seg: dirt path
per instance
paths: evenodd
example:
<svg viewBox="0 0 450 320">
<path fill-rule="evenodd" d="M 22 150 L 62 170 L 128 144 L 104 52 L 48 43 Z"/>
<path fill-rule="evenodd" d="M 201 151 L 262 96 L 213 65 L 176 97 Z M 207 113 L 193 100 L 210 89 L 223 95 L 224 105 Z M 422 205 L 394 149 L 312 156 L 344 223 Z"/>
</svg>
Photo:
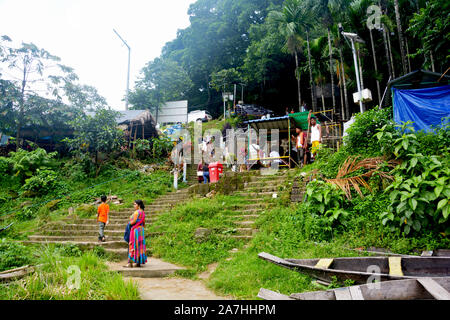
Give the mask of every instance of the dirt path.
<svg viewBox="0 0 450 320">
<path fill-rule="evenodd" d="M 228 298 L 215 295 L 213 292 L 206 288 L 202 281 L 196 281 L 178 278 L 151 278 L 147 279 L 139 278 L 128 278 L 124 277 L 124 279 L 131 279 L 136 282 L 137 282 L 142 300 L 225 300 Z"/>
<path fill-rule="evenodd" d="M 180 278 L 163 277 L 170 274 L 177 270 L 184 269 L 180 267 L 155 258 L 151 258 L 148 263 L 142 268 L 135 268 L 127 269 L 122 267 L 128 263 L 125 261 L 118 263 L 108 262 L 108 267 L 112 270 L 122 272 L 124 281 L 131 280 L 137 283 L 140 295 L 142 300 L 222 300 L 233 299 L 230 297 L 222 297 L 217 295 L 206 287 L 204 282 L 215 269 L 216 264 L 208 267 L 208 271 L 200 275 L 201 280 L 192 280 Z"/>
</svg>

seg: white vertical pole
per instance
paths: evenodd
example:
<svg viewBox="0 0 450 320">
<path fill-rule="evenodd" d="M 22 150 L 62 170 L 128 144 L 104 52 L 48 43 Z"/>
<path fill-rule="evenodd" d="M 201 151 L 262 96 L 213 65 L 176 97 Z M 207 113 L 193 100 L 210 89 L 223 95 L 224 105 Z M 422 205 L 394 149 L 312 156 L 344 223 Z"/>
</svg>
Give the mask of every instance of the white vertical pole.
<svg viewBox="0 0 450 320">
<path fill-rule="evenodd" d="M 178 169 L 176 166 L 174 173 L 174 186 L 175 190 L 178 190 Z"/>
<path fill-rule="evenodd" d="M 359 69 L 357 61 L 356 51 L 353 38 L 351 38 L 351 41 L 353 54 L 355 69 L 357 84 L 357 86 L 359 94 L 359 98 L 360 112 L 362 113 L 365 111 L 363 110 L 362 97 L 361 84 L 359 74 Z"/>
</svg>

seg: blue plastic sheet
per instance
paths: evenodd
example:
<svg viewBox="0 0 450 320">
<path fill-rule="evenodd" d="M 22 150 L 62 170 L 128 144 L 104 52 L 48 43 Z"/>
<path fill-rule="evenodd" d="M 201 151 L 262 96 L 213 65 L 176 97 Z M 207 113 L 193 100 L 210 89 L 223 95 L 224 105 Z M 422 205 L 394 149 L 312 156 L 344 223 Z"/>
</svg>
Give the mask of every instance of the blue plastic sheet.
<svg viewBox="0 0 450 320">
<path fill-rule="evenodd" d="M 399 124 L 409 121 L 414 121 L 413 128 L 418 131 L 423 130 L 429 133 L 432 129 L 431 126 L 437 126 L 449 122 L 450 112 L 450 85 L 445 86 L 422 89 L 406 90 L 392 89 L 394 93 L 394 121 Z"/>
</svg>

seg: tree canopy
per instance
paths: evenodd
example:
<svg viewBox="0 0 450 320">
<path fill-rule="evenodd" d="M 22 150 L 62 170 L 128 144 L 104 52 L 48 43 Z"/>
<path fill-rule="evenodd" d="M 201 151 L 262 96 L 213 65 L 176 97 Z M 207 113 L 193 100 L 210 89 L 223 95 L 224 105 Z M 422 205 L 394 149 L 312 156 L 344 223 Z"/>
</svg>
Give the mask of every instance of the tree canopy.
<svg viewBox="0 0 450 320">
<path fill-rule="evenodd" d="M 352 102 L 351 94 L 357 90 L 351 48 L 339 33 L 337 24 L 341 23 L 345 31 L 357 33 L 366 43 L 358 46 L 358 58 L 363 66 L 360 71 L 364 86 L 370 89 L 376 98 L 377 85 L 384 89 L 390 74 L 397 77 L 420 68 L 433 69 L 443 73 L 448 65 L 448 4 L 442 0 L 417 1 L 369 0 L 256 0 L 198 0 L 189 7 L 190 26 L 178 31 L 176 38 L 165 45 L 159 58 L 147 65 L 143 70 L 144 75 L 149 71 L 155 72 L 159 69 L 153 65 L 161 59 L 170 71 L 169 60 L 179 66 L 191 81 L 192 86 L 178 87 L 169 91 L 188 100 L 190 110 L 205 109 L 217 116 L 221 114 L 222 97 L 221 91 L 232 91 L 232 84 L 245 82 L 245 102 L 261 104 L 281 113 L 287 107 L 297 106 L 304 99 L 309 106 L 317 105 L 317 110 L 323 104 L 333 108 L 345 118 L 358 111 L 360 107 Z M 157 105 L 155 95 L 164 96 L 167 90 L 163 80 L 155 77 L 145 85 L 138 82 L 135 94 L 135 107 Z M 218 81 L 229 71 L 234 69 L 239 76 L 221 83 L 219 91 Z M 368 19 L 382 22 L 374 30 L 368 30 Z M 369 8 L 374 5 L 380 5 L 381 17 L 377 17 Z M 367 104 L 368 109 L 377 105 L 381 102 L 374 97 L 374 102 Z M 377 68 L 374 67 L 373 58 L 377 61 Z M 372 36 L 373 48 L 370 40 Z"/>
</svg>

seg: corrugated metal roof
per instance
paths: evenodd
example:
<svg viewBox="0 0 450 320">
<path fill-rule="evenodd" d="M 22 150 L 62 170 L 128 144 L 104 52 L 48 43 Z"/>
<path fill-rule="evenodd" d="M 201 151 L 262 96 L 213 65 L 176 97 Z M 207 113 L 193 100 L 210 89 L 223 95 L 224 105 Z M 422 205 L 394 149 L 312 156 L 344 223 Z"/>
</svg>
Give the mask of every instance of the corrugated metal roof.
<svg viewBox="0 0 450 320">
<path fill-rule="evenodd" d="M 286 130 L 289 128 L 288 121 L 291 121 L 291 125 L 293 124 L 292 119 L 288 116 L 284 116 L 282 117 L 278 117 L 266 119 L 251 120 L 243 123 L 248 124 L 254 129 L 257 130 L 265 129 L 269 130 L 274 129 Z"/>
<path fill-rule="evenodd" d="M 117 123 L 120 124 L 131 121 L 141 118 L 144 113 L 149 113 L 149 111 L 147 110 L 120 110 L 122 111 L 117 111 L 121 114 L 120 115 L 117 119 Z M 95 116 L 95 112 L 86 112 L 86 115 L 93 116 Z"/>
</svg>

